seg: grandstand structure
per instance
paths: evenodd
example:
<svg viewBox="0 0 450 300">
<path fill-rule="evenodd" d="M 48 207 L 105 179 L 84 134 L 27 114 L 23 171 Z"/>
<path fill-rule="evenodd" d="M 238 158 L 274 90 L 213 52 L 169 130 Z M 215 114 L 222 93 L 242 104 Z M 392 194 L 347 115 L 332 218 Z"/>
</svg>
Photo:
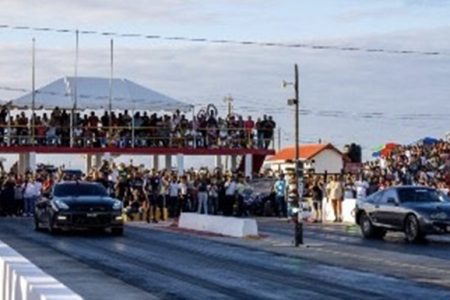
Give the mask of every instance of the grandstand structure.
<svg viewBox="0 0 450 300">
<path fill-rule="evenodd" d="M 126 147 L 106 143 L 100 146 L 85 145 L 81 146 L 76 143 L 72 117 L 78 112 L 107 111 L 130 111 L 132 117 L 135 111 L 147 111 L 153 113 L 172 113 L 176 111 L 184 113 L 192 113 L 195 117 L 195 111 L 193 106 L 126 79 L 114 79 L 95 77 L 65 77 L 56 80 L 42 87 L 9 102 L 7 120 L 10 120 L 11 112 L 24 112 L 28 117 L 38 112 L 50 112 L 56 107 L 70 112 L 70 142 L 62 145 L 35 143 L 35 130 L 30 130 L 29 135 L 17 137 L 15 144 L 10 143 L 15 139 L 11 136 L 11 124 L 3 125 L 4 140 L 0 147 L 0 154 L 19 154 L 18 167 L 20 173 L 36 169 L 36 154 L 84 154 L 86 159 L 86 170 L 100 166 L 103 160 L 122 155 L 141 156 L 149 156 L 154 168 L 174 169 L 172 158 L 176 158 L 176 168 L 181 173 L 184 169 L 184 156 L 215 156 L 215 167 L 228 168 L 244 172 L 246 176 L 251 176 L 259 171 L 262 166 L 266 156 L 274 154 L 274 150 L 263 147 L 199 147 L 195 145 L 171 146 L 151 145 L 135 147 L 135 128 L 130 128 L 130 145 Z M 28 140 L 21 144 L 20 139 Z M 160 157 L 164 165 L 160 166 Z M 225 157 L 229 164 L 225 166 Z M 134 121 L 130 123 L 134 126 Z"/>
</svg>

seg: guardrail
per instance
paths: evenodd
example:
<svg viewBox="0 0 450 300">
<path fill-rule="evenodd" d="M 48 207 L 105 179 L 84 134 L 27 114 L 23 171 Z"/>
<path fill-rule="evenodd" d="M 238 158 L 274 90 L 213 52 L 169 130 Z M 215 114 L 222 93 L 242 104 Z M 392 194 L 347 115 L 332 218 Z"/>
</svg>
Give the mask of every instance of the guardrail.
<svg viewBox="0 0 450 300">
<path fill-rule="evenodd" d="M 83 298 L 55 279 L 44 272 L 28 260 L 6 244 L 0 241 L 0 298 L 6 300 L 82 300 Z"/>
<path fill-rule="evenodd" d="M 99 126 L 59 126 L 42 124 L 27 124 L 0 124 L 0 143 L 4 146 L 23 146 L 27 145 L 85 147 L 99 147 L 116 146 L 122 148 L 147 147 L 179 147 L 202 148 L 214 147 L 225 148 L 249 148 L 268 149 L 270 145 L 275 146 L 274 130 L 256 129 L 233 127 L 219 128 L 201 127 L 194 129 L 186 128 L 182 129 L 163 126 L 113 126 L 109 127 Z"/>
</svg>

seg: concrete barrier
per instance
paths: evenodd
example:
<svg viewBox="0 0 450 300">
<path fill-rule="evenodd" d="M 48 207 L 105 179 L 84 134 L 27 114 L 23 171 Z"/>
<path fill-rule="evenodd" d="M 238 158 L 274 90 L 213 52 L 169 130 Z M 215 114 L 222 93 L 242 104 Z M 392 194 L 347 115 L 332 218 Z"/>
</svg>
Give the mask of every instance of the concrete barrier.
<svg viewBox="0 0 450 300">
<path fill-rule="evenodd" d="M 28 260 L 6 244 L 0 241 L 0 298 L 6 300 L 82 300 L 83 298 L 76 294 L 64 285 L 54 278 L 48 275 Z"/>
<path fill-rule="evenodd" d="M 355 224 L 355 216 L 354 216 L 356 204 L 357 199 L 345 199 L 342 204 L 342 217 L 344 222 L 352 224 Z M 335 218 L 331 202 L 324 198 L 322 203 L 324 218 L 325 221 L 333 221 Z"/>
<path fill-rule="evenodd" d="M 253 219 L 243 218 L 227 217 L 211 215 L 205 215 L 194 213 L 182 213 L 179 219 L 178 226 L 182 228 L 207 232 L 229 236 L 236 237 L 257 236 L 258 234 L 257 222 Z"/>
</svg>

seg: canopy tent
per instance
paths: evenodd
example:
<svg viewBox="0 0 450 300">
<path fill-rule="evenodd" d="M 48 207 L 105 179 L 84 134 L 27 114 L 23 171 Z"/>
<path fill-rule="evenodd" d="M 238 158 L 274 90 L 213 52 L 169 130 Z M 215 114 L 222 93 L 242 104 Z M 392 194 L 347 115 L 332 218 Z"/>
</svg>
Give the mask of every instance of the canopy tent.
<svg viewBox="0 0 450 300">
<path fill-rule="evenodd" d="M 433 137 L 426 137 L 421 140 L 421 142 L 425 145 L 432 145 L 439 142 L 439 140 Z"/>
<path fill-rule="evenodd" d="M 372 152 L 372 157 L 386 157 L 390 155 L 393 150 L 400 146 L 400 145 L 396 143 L 391 142 L 383 145 L 381 145 L 375 148 L 373 154 Z"/>
<path fill-rule="evenodd" d="M 77 95 L 76 108 L 82 110 L 89 109 L 93 110 L 109 108 L 110 83 L 110 79 L 97 77 L 63 77 L 35 91 L 35 109 L 43 109 L 52 110 L 57 106 L 64 109 L 72 109 L 74 106 L 74 101 L 75 89 Z M 189 104 L 179 101 L 126 79 L 112 79 L 112 109 L 127 110 L 173 111 L 178 110 L 185 112 L 191 110 L 193 106 Z M 16 108 L 23 109 L 32 109 L 32 91 L 30 93 L 11 101 L 11 105 Z"/>
</svg>

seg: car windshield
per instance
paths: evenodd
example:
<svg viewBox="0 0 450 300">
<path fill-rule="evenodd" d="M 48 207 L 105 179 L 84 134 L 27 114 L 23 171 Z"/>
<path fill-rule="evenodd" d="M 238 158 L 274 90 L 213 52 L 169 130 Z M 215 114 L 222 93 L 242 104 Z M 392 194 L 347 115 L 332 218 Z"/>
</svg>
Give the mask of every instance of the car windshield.
<svg viewBox="0 0 450 300">
<path fill-rule="evenodd" d="M 54 191 L 54 196 L 59 197 L 82 196 L 106 196 L 107 194 L 105 188 L 99 184 L 60 184 L 55 186 Z"/>
<path fill-rule="evenodd" d="M 449 201 L 448 197 L 436 190 L 427 188 L 408 188 L 404 189 L 399 189 L 398 194 L 400 202 L 409 202 L 424 203 L 441 202 L 445 202 Z"/>
</svg>

